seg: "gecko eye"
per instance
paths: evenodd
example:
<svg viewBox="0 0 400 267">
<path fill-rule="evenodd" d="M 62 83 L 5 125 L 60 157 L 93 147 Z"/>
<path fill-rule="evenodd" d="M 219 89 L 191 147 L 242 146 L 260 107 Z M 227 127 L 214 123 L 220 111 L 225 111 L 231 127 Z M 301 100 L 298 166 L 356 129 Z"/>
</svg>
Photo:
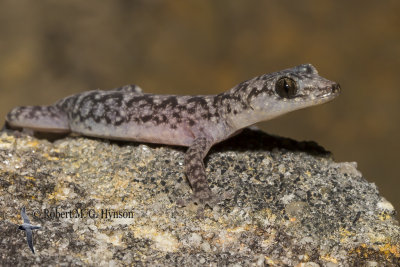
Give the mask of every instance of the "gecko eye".
<svg viewBox="0 0 400 267">
<path fill-rule="evenodd" d="M 275 86 L 275 90 L 278 95 L 283 98 L 292 98 L 296 95 L 297 91 L 297 86 L 296 82 L 292 79 L 287 77 L 282 77 L 277 81 Z"/>
</svg>

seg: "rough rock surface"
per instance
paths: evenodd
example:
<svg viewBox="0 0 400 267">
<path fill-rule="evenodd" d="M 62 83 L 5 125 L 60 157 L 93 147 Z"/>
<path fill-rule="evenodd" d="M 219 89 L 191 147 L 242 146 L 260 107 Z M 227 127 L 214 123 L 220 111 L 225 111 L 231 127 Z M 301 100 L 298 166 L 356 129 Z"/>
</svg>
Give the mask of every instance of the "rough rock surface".
<svg viewBox="0 0 400 267">
<path fill-rule="evenodd" d="M 380 195 L 375 185 L 366 181 L 353 163 L 338 163 L 333 161 L 331 155 L 312 142 L 301 142 L 270 136 L 259 131 L 245 130 L 242 134 L 213 148 L 206 160 L 209 182 L 215 192 L 233 191 L 234 196 L 213 209 L 206 208 L 201 217 L 195 204 L 180 208 L 176 203 L 182 197 L 189 196 L 191 191 L 183 172 L 184 148 L 117 142 L 78 137 L 67 137 L 54 141 L 0 132 L 0 265 L 125 265 L 186 266 L 201 265 L 216 266 L 400 266 L 400 233 L 393 206 Z M 42 229 L 34 231 L 35 255 L 30 251 L 26 243 L 25 233 L 16 228 L 21 223 L 20 210 L 24 205 L 33 224 L 41 225 Z"/>
</svg>

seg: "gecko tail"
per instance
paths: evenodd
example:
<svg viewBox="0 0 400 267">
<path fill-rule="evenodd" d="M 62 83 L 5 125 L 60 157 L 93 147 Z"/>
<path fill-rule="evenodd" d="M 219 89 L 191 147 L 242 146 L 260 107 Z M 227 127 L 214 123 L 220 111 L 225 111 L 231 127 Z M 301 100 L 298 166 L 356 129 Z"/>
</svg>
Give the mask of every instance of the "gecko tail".
<svg viewBox="0 0 400 267">
<path fill-rule="evenodd" d="M 7 114 L 6 119 L 7 124 L 12 128 L 24 128 L 39 132 L 64 133 L 70 132 L 68 117 L 66 113 L 56 106 L 27 106 L 23 107 L 17 107 L 13 109 Z"/>
</svg>

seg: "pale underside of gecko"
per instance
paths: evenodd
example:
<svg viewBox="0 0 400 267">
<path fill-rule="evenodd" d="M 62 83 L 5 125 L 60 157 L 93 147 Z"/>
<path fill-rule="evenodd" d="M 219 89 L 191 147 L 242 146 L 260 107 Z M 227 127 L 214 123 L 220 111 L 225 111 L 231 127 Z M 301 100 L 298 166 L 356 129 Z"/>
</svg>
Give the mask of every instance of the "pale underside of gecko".
<svg viewBox="0 0 400 267">
<path fill-rule="evenodd" d="M 310 64 L 305 64 L 277 72 L 262 75 L 238 84 L 229 91 L 215 95 L 182 96 L 172 95 L 160 95 L 143 93 L 138 86 L 130 85 L 106 91 L 98 90 L 89 91 L 67 97 L 49 106 L 34 106 L 16 107 L 7 114 L 6 119 L 9 126 L 43 132 L 75 133 L 83 135 L 111 139 L 127 140 L 189 147 L 185 156 L 185 172 L 193 191 L 192 200 L 199 204 L 212 206 L 222 199 L 212 193 L 207 183 L 206 174 L 203 159 L 213 145 L 230 137 L 242 129 L 258 122 L 267 120 L 295 110 L 328 102 L 340 94 L 340 85 L 319 76 L 317 70 Z"/>
</svg>

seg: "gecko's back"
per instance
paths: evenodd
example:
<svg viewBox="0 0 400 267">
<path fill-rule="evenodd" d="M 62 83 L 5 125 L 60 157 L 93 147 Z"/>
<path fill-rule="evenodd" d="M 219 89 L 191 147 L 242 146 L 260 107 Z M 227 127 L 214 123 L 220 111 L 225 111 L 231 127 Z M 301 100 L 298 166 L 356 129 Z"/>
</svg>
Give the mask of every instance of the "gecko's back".
<svg viewBox="0 0 400 267">
<path fill-rule="evenodd" d="M 134 86 L 125 86 L 125 87 L 104 91 L 98 90 L 90 91 L 67 97 L 50 106 L 32 106 L 15 108 L 7 116 L 7 121 L 14 127 L 26 127 L 37 131 L 52 132 L 72 132 L 84 135 L 113 139 L 130 140 L 144 142 L 189 146 L 195 137 L 201 135 L 223 135 L 225 124 L 221 124 L 217 106 L 212 103 L 213 96 L 186 96 L 164 95 L 144 94 Z"/>
</svg>

